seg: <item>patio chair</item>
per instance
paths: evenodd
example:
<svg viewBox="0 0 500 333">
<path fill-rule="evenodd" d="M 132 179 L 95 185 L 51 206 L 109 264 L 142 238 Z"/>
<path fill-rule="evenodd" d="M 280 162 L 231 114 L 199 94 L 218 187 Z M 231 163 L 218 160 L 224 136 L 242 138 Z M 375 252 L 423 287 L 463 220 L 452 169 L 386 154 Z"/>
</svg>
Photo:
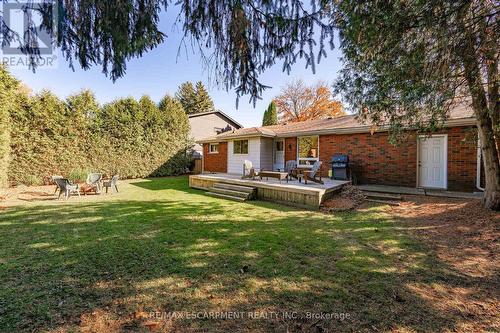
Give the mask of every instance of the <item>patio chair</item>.
<svg viewBox="0 0 500 333">
<path fill-rule="evenodd" d="M 119 178 L 119 176 L 118 175 L 114 175 L 111 179 L 103 182 L 103 185 L 106 189 L 106 193 L 108 193 L 108 189 L 111 188 L 112 193 L 115 192 L 119 193 L 118 192 L 117 182 Z"/>
<path fill-rule="evenodd" d="M 58 175 L 55 175 L 51 176 L 52 183 L 53 181 L 56 185 L 55 192 L 54 190 L 54 195 L 56 194 L 59 189 L 59 187 L 55 181 L 57 179 L 61 179 L 64 177 L 59 175 Z"/>
<path fill-rule="evenodd" d="M 86 192 L 92 190 L 96 192 L 94 193 L 100 193 L 102 188 L 102 174 L 100 173 L 89 173 L 86 180 Z"/>
<path fill-rule="evenodd" d="M 310 170 L 302 170 L 303 178 L 306 185 L 308 180 L 312 181 L 316 183 L 324 184 L 324 183 L 321 179 L 320 169 L 321 169 L 322 162 L 318 160 L 318 161 L 315 162 Z"/>
<path fill-rule="evenodd" d="M 59 189 L 59 193 L 58 200 L 60 197 L 64 192 L 65 199 L 68 199 L 71 194 L 75 192 L 80 196 L 79 185 L 77 184 L 72 184 L 68 179 L 64 178 L 55 178 L 54 181 L 57 185 Z"/>
<path fill-rule="evenodd" d="M 251 161 L 247 160 L 245 160 L 243 164 L 243 174 L 242 179 L 249 178 L 250 178 L 255 181 L 255 177 L 258 176 L 258 171 L 257 173 L 254 167 L 253 169 L 253 165 Z"/>
<path fill-rule="evenodd" d="M 294 160 L 288 160 L 290 161 L 286 161 L 284 171 L 288 173 L 290 179 L 290 177 L 292 177 L 296 179 L 298 179 L 297 172 L 296 173 L 297 166 L 297 162 Z"/>
</svg>

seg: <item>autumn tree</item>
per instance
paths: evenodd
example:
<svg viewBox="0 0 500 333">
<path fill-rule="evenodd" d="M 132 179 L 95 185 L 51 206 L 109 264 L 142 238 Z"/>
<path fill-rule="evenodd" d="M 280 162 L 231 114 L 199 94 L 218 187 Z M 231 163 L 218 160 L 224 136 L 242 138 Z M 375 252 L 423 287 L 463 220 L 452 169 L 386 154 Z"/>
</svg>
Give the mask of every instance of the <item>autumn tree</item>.
<svg viewBox="0 0 500 333">
<path fill-rule="evenodd" d="M 274 101 L 272 101 L 267 108 L 264 113 L 263 118 L 262 126 L 267 126 L 274 125 L 278 124 L 278 119 L 277 114 L 276 105 Z"/>
<path fill-rule="evenodd" d="M 297 80 L 289 83 L 283 88 L 280 94 L 274 99 L 278 110 L 278 115 L 280 122 L 295 122 L 341 116 L 345 114 L 342 109 L 341 103 L 332 98 L 332 94 L 328 86 L 323 82 L 318 82 L 312 86 L 306 86 L 302 80 Z"/>
</svg>

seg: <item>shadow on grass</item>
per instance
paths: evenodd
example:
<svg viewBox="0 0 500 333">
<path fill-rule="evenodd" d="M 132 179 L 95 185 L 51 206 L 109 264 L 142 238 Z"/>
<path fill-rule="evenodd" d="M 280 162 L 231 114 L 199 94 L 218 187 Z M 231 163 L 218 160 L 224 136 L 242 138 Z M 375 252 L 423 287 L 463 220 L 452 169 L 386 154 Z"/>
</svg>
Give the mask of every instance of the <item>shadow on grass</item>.
<svg viewBox="0 0 500 333">
<path fill-rule="evenodd" d="M 459 287 L 471 282 L 440 262 L 397 230 L 391 222 L 375 212 L 341 214 L 333 217 L 311 212 L 300 211 L 262 202 L 234 203 L 198 195 L 192 200 L 176 200 L 177 190 L 187 195 L 203 193 L 187 188 L 185 179 L 166 178 L 132 184 L 146 190 L 165 190 L 165 200 L 148 200 L 146 193 L 143 200 L 122 200 L 114 202 L 22 207 L 13 207 L 0 214 L 0 327 L 7 331 L 36 331 L 82 327 L 95 327 L 97 321 L 114 322 L 117 331 L 142 329 L 143 319 L 132 316 L 138 311 L 193 311 L 294 312 L 300 316 L 292 319 L 281 318 L 228 320 L 179 319 L 170 324 L 175 330 L 214 331 L 313 331 L 387 330 L 398 329 L 437 331 L 454 328 L 458 319 L 451 314 L 441 312 L 407 288 L 408 283 L 437 281 Z M 310 319 L 299 317 L 307 312 L 318 313 L 348 313 L 350 318 L 346 320 Z"/>
</svg>

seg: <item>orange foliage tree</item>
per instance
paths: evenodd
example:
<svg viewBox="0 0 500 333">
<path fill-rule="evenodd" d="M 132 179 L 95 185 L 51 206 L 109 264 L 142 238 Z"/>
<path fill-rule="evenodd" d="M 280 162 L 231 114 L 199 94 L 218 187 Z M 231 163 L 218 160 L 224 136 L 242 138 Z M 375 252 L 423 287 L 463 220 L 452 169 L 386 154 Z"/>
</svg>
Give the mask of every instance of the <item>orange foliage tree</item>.
<svg viewBox="0 0 500 333">
<path fill-rule="evenodd" d="M 328 86 L 323 82 L 319 81 L 315 85 L 309 86 L 305 85 L 302 80 L 297 80 L 289 83 L 283 88 L 280 95 L 275 98 L 278 114 L 279 123 L 290 122 L 295 122 L 332 117 L 336 117 L 345 115 L 340 102 L 333 99 L 332 94 Z"/>
</svg>

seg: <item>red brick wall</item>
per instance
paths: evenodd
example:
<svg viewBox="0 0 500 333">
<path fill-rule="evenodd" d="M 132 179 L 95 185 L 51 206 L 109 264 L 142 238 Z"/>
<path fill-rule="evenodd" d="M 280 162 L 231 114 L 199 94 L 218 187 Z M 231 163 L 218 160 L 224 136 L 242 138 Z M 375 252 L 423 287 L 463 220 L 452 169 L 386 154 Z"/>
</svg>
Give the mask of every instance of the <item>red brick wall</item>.
<svg viewBox="0 0 500 333">
<path fill-rule="evenodd" d="M 477 157 L 477 146 L 475 139 L 477 138 L 476 129 L 472 127 L 456 127 L 447 131 L 448 137 L 448 188 L 451 190 L 469 190 L 471 191 L 475 189 L 476 179 Z"/>
<path fill-rule="evenodd" d="M 328 175 L 329 163 L 333 154 L 338 153 L 349 155 L 350 163 L 352 169 L 356 175 L 359 183 L 366 184 L 374 184 L 395 185 L 415 187 L 416 181 L 416 152 L 416 139 L 413 134 L 406 142 L 397 147 L 392 145 L 388 141 L 388 137 L 387 133 L 376 133 L 372 135 L 368 133 L 361 133 L 359 134 L 337 135 L 324 135 L 320 136 L 320 160 L 323 162 L 322 167 L 323 175 Z"/>
<path fill-rule="evenodd" d="M 209 153 L 209 144 L 204 142 L 203 146 L 203 152 L 204 172 L 214 172 L 227 173 L 227 142 L 219 142 L 219 153 Z"/>
<path fill-rule="evenodd" d="M 387 133 L 376 133 L 372 135 L 367 133 L 359 134 L 333 135 L 321 135 L 319 140 L 320 144 L 320 158 L 323 162 L 322 175 L 327 177 L 330 166 L 329 162 L 331 157 L 335 153 L 349 154 L 350 161 L 359 183 L 393 185 L 415 187 L 417 179 L 417 144 L 416 135 L 410 135 L 407 141 L 394 146 L 389 143 Z M 472 191 L 475 187 L 476 165 L 476 144 L 473 139 L 475 134 L 472 127 L 456 127 L 440 132 L 448 134 L 448 190 Z"/>
</svg>

